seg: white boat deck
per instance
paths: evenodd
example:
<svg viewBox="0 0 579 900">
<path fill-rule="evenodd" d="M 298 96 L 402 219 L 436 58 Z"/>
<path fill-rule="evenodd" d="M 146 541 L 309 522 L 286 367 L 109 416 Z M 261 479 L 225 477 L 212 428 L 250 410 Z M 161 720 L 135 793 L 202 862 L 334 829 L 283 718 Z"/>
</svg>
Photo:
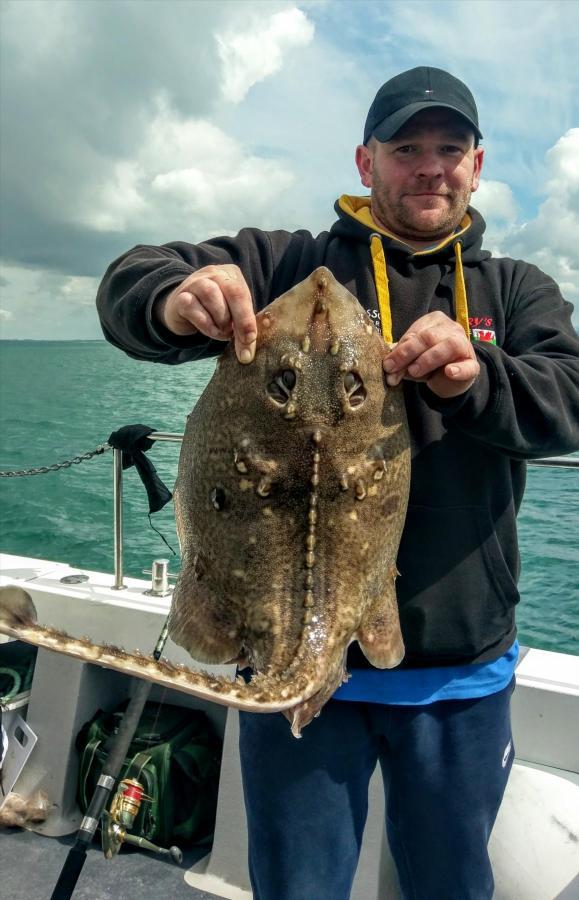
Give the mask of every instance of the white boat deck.
<svg viewBox="0 0 579 900">
<path fill-rule="evenodd" d="M 579 657 L 524 648 L 517 669 L 517 689 L 512 700 L 516 763 L 490 844 L 496 881 L 495 900 L 579 900 Z M 81 819 L 75 800 L 77 761 L 73 743 L 78 731 L 98 707 L 111 709 L 127 695 L 130 686 L 124 676 L 40 649 L 30 696 L 19 703 L 38 740 L 14 789 L 25 795 L 38 788 L 45 788 L 56 808 L 38 832 L 58 838 L 59 853 L 50 854 L 57 876 L 65 856 L 61 838 L 76 831 Z M 126 578 L 126 590 L 114 590 L 112 575 L 86 571 L 87 583 L 63 584 L 60 579 L 80 571 L 63 564 L 0 553 L 0 584 L 24 585 L 34 600 L 40 621 L 77 635 L 151 652 L 169 609 L 170 599 L 146 596 L 147 582 Z M 215 836 L 212 851 L 199 860 L 190 855 L 185 874 L 153 857 L 150 865 L 162 866 L 158 889 L 173 892 L 171 897 L 251 899 L 246 862 L 246 838 L 237 749 L 237 713 L 170 691 L 162 696 L 166 702 L 203 707 L 224 739 L 224 745 Z M 383 829 L 383 793 L 378 771 L 372 780 L 370 810 L 352 900 L 394 900 L 400 896 Z M 147 856 L 128 854 L 111 863 L 102 860 L 108 885 L 116 883 L 114 872 L 141 872 Z M 51 874 L 45 874 L 44 892 L 36 895 L 29 885 L 13 896 L 33 900 L 51 894 Z M 31 850 L 30 834 L 10 835 L 22 852 L 37 853 L 38 841 Z M 164 653 L 173 661 L 192 663 L 188 656 L 169 641 Z M 90 890 L 79 883 L 75 896 L 100 897 L 92 881 Z M 131 892 L 121 880 L 117 893 L 129 900 Z M 0 845 L 3 884 L 5 871 L 4 843 Z M 146 876 L 138 874 L 144 892 L 133 896 L 145 896 Z M 101 896 L 112 896 L 108 886 Z M 233 672 L 233 667 L 214 669 Z"/>
</svg>

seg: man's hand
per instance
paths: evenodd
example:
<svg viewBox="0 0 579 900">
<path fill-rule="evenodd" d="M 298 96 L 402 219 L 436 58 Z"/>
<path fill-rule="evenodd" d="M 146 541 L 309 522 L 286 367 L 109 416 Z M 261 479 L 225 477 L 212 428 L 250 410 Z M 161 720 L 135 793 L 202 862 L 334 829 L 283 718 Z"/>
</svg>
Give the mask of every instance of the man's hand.
<svg viewBox="0 0 579 900">
<path fill-rule="evenodd" d="M 383 364 L 390 386 L 398 385 L 402 379 L 425 382 L 432 392 L 442 399 L 449 399 L 463 394 L 471 387 L 479 373 L 480 367 L 472 346 L 461 326 L 439 310 L 423 316 L 412 325 L 385 359 Z"/>
<path fill-rule="evenodd" d="M 199 332 L 214 339 L 227 341 L 234 337 L 236 355 L 241 363 L 250 363 L 254 358 L 257 333 L 257 327 L 250 290 L 239 267 L 231 264 L 205 266 L 189 276 L 155 306 L 155 314 L 166 328 L 175 335 L 184 336 Z"/>
</svg>

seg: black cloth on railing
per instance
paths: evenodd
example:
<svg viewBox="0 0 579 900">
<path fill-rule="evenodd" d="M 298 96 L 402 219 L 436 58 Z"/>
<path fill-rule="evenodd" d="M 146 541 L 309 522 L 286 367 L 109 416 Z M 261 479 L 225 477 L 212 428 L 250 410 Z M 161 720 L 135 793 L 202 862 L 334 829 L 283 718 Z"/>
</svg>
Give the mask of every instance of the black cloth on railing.
<svg viewBox="0 0 579 900">
<path fill-rule="evenodd" d="M 149 513 L 157 512 L 165 506 L 173 496 L 159 477 L 152 462 L 144 455 L 155 443 L 146 437 L 157 429 L 143 425 L 137 424 L 125 426 L 112 433 L 108 439 L 109 446 L 122 451 L 122 468 L 127 469 L 134 464 L 146 490 L 149 502 Z"/>
</svg>

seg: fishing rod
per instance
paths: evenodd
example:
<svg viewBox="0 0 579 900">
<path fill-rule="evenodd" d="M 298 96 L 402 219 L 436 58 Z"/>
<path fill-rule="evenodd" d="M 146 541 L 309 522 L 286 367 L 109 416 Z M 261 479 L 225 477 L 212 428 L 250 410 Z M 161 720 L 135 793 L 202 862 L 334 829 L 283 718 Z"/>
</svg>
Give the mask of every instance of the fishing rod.
<svg viewBox="0 0 579 900">
<path fill-rule="evenodd" d="M 63 867 L 51 896 L 51 900 L 70 900 L 86 860 L 87 851 L 98 827 L 109 797 L 115 785 L 141 717 L 144 707 L 152 688 L 152 684 L 144 680 L 139 680 L 122 718 L 118 731 L 112 739 L 112 744 L 104 764 L 90 803 L 76 836 L 75 841 L 68 853 Z M 168 617 L 160 634 L 153 653 L 154 660 L 159 661 L 168 636 Z"/>
</svg>

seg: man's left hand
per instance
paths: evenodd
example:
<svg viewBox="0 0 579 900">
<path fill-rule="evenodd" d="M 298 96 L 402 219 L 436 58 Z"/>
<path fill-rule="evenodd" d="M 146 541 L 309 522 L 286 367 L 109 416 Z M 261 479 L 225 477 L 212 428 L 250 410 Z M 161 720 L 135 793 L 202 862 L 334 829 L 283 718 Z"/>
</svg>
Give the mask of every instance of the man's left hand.
<svg viewBox="0 0 579 900">
<path fill-rule="evenodd" d="M 385 359 L 383 364 L 389 386 L 395 386 L 403 379 L 426 383 L 430 390 L 442 399 L 450 399 L 465 393 L 473 384 L 480 371 L 480 367 L 471 343 L 460 325 L 440 311 L 436 311 L 419 318 L 402 337 Z"/>
</svg>

